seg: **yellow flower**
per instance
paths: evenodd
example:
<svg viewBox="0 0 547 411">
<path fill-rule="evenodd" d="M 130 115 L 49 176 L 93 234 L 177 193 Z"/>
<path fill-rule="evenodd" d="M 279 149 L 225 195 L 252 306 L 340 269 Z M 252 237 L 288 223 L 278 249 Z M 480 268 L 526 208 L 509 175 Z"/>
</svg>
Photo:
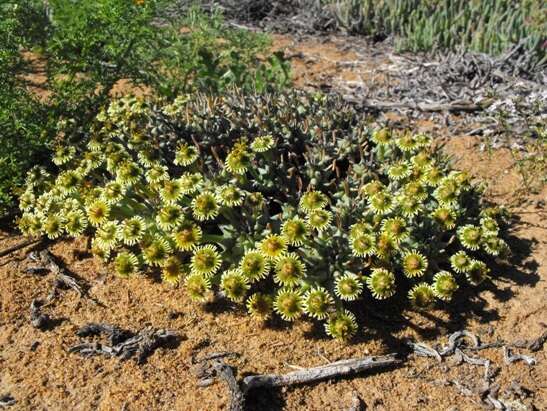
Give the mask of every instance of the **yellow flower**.
<svg viewBox="0 0 547 411">
<path fill-rule="evenodd" d="M 278 258 L 286 252 L 287 248 L 287 243 L 286 239 L 282 236 L 278 235 L 270 234 L 260 243 L 260 250 L 268 257 L 272 259 Z"/>
<path fill-rule="evenodd" d="M 179 257 L 173 255 L 169 257 L 163 262 L 162 267 L 162 279 L 166 282 L 172 284 L 178 284 L 180 280 L 184 274 L 182 263 Z"/>
<path fill-rule="evenodd" d="M 283 236 L 287 239 L 288 243 L 295 246 L 299 246 L 303 244 L 306 239 L 308 234 L 308 230 L 307 226 L 303 220 L 298 217 L 295 217 L 284 222 L 281 229 Z"/>
<path fill-rule="evenodd" d="M 213 275 L 217 272 L 220 267 L 222 260 L 220 255 L 216 249 L 216 247 L 210 244 L 209 244 L 195 248 L 193 255 L 191 259 L 191 268 L 193 272 L 209 277 Z"/>
<path fill-rule="evenodd" d="M 328 335 L 334 338 L 342 340 L 347 340 L 351 338 L 357 332 L 358 328 L 356 319 L 354 314 L 347 310 L 343 309 L 338 311 L 330 317 L 328 321 L 325 325 L 325 330 Z"/>
<path fill-rule="evenodd" d="M 278 292 L 274 302 L 274 309 L 284 320 L 288 321 L 292 321 L 300 317 L 303 311 L 302 298 L 298 292 L 288 289 L 282 289 Z"/>
</svg>

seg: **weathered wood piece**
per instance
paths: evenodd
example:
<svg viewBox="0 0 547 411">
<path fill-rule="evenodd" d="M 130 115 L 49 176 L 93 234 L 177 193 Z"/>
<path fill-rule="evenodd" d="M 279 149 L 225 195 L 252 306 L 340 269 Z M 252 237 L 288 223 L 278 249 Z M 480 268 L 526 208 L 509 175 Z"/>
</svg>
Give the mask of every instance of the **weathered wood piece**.
<svg viewBox="0 0 547 411">
<path fill-rule="evenodd" d="M 366 411 L 366 405 L 365 403 L 356 392 L 353 392 L 351 404 L 348 410 L 349 411 Z"/>
<path fill-rule="evenodd" d="M 387 368 L 401 364 L 401 360 L 394 354 L 343 360 L 315 367 L 303 369 L 285 374 L 272 374 L 254 375 L 246 377 L 240 382 L 237 381 L 234 368 L 224 362 L 224 358 L 234 353 L 215 353 L 199 361 L 200 365 L 199 376 L 206 384 L 197 383 L 201 386 L 208 386 L 213 377 L 221 378 L 228 386 L 231 398 L 230 411 L 245 411 L 245 398 L 250 390 L 261 388 L 271 388 L 312 383 L 328 379 L 351 376 L 366 371 Z M 210 361 L 208 366 L 202 363 Z"/>
<path fill-rule="evenodd" d="M 525 355 L 521 354 L 512 354 L 511 349 L 506 346 L 503 347 L 503 352 L 504 360 L 506 364 L 511 364 L 517 361 L 523 361 L 527 363 L 529 366 L 534 365 L 537 363 L 536 359 L 530 356 Z"/>
<path fill-rule="evenodd" d="M 135 334 L 127 330 L 123 330 L 118 327 L 106 324 L 97 324 L 93 323 L 80 328 L 76 334 L 83 337 L 99 335 L 105 334 L 109 339 L 110 346 L 99 342 L 92 342 L 79 344 L 74 346 L 69 349 L 69 353 L 77 353 L 84 357 L 89 357 L 97 355 L 103 355 L 117 358 L 124 360 L 134 357 L 138 364 L 144 363 L 148 357 L 159 347 L 167 346 L 178 339 L 177 334 L 172 331 L 148 327 L 141 330 Z"/>
<path fill-rule="evenodd" d="M 39 239 L 29 239 L 0 251 L 0 258 L 10 254 L 21 249 L 31 245 L 35 245 L 43 241 L 45 239 L 41 238 L 37 238 Z"/>
<path fill-rule="evenodd" d="M 270 374 L 249 376 L 245 378 L 242 383 L 245 391 L 260 387 L 275 387 L 295 385 L 316 382 L 337 377 L 340 377 L 357 374 L 367 370 L 385 368 L 400 364 L 401 360 L 394 354 L 384 356 L 359 358 L 355 359 L 343 360 L 320 366 L 304 369 L 281 375 L 274 374 Z"/>
<path fill-rule="evenodd" d="M 77 292 L 80 297 L 85 294 L 85 287 L 65 269 L 59 264 L 49 250 L 46 249 L 39 252 L 31 252 L 28 257 L 31 261 L 35 262 L 36 266 L 28 268 L 27 272 L 34 272 L 40 270 L 46 270 L 51 272 L 55 277 L 53 287 L 48 296 L 48 301 L 51 301 L 56 298 L 58 289 L 64 287 L 72 289 Z"/>
<path fill-rule="evenodd" d="M 16 400 L 15 399 L 12 395 L 9 394 L 5 394 L 0 396 L 0 408 L 7 408 L 16 404 Z"/>
<path fill-rule="evenodd" d="M 448 103 L 438 102 L 396 102 L 373 100 L 360 100 L 353 96 L 344 96 L 344 99 L 349 102 L 357 103 L 363 108 L 381 111 L 391 111 L 397 109 L 409 109 L 424 112 L 471 112 L 480 111 L 488 107 L 488 104 L 477 104 L 472 102 L 460 101 L 456 101 Z"/>
</svg>

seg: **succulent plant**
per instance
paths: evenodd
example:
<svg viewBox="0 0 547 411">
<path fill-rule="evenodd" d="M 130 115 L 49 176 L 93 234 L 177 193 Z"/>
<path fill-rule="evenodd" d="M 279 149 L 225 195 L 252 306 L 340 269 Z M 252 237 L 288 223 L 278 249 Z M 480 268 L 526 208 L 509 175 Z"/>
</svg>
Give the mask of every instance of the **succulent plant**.
<svg viewBox="0 0 547 411">
<path fill-rule="evenodd" d="M 326 333 L 345 340 L 357 332 L 357 319 L 349 310 L 387 298 L 407 298 L 411 306 L 424 310 L 439 302 L 448 303 L 460 287 L 479 284 L 492 276 L 488 264 L 493 258 L 506 255 L 509 249 L 503 238 L 503 213 L 482 206 L 480 192 L 464 173 L 452 171 L 446 159 L 430 146 L 428 137 L 401 130 L 371 127 L 367 119 L 337 98 L 294 92 L 281 94 L 243 95 L 236 91 L 219 97 L 201 95 L 183 96 L 172 102 L 127 98 L 116 100 L 102 110 L 94 122 L 90 136 L 77 148 L 56 150 L 57 177 L 36 169 L 30 172 L 21 201 L 20 229 L 29 234 L 43 234 L 50 237 L 90 235 L 93 253 L 112 265 L 117 276 L 126 277 L 157 271 L 165 282 L 181 288 L 196 302 L 223 297 L 245 306 L 252 316 L 264 319 L 274 314 L 293 322 L 304 315 L 325 322 Z"/>
</svg>

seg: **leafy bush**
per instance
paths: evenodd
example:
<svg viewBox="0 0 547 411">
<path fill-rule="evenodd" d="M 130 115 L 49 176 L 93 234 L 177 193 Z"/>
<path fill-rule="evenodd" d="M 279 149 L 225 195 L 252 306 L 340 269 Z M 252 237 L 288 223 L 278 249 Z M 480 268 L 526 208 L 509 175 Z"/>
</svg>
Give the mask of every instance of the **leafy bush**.
<svg viewBox="0 0 547 411">
<path fill-rule="evenodd" d="M 397 36 L 396 44 L 400 49 L 416 51 L 437 48 L 463 48 L 495 55 L 499 54 L 516 44 L 522 42 L 525 50 L 536 55 L 535 62 L 538 66 L 547 64 L 547 57 L 544 43 L 547 30 L 546 10 L 545 3 L 537 0 L 454 0 L 447 1 L 431 0 L 347 0 L 343 2 L 336 2 L 335 13 L 340 24 L 351 31 L 374 36 L 394 34 Z"/>
<path fill-rule="evenodd" d="M 47 118 L 47 114 L 41 105 L 24 91 L 20 90 L 14 90 L 4 94 L 0 89 L 0 127 L 2 135 L 0 150 L 0 216 L 10 211 L 13 203 L 13 197 L 18 193 L 14 191 L 23 181 L 27 170 L 37 163 L 43 163 L 49 156 L 46 146 L 46 135 L 43 131 Z"/>
<path fill-rule="evenodd" d="M 0 213 L 5 212 L 30 165 L 42 162 L 47 146 L 54 138 L 65 139 L 70 145 L 86 133 L 87 123 L 109 99 L 116 84 L 123 79 L 134 87 L 143 86 L 154 94 L 172 98 L 179 94 L 200 90 L 216 94 L 235 84 L 246 90 L 266 91 L 284 87 L 289 81 L 289 67 L 280 54 L 270 54 L 266 52 L 269 42 L 267 36 L 224 27 L 220 15 L 205 16 L 193 8 L 184 16 L 171 19 L 164 14 L 169 1 L 161 0 L 134 1 L 122 0 L 49 0 L 4 1 L 0 6 L 0 123 L 2 129 L 2 144 L 0 150 Z M 38 99 L 28 89 L 24 75 L 32 73 L 33 69 L 23 57 L 22 52 L 31 50 L 45 65 L 47 98 Z M 259 60 L 260 52 L 266 56 Z"/>
<path fill-rule="evenodd" d="M 7 212 L 12 204 L 14 195 L 14 188 L 20 185 L 27 170 L 47 154 L 45 145 L 48 123 L 48 113 L 37 98 L 28 92 L 22 79 L 14 74 L 28 70 L 27 65 L 20 53 L 22 47 L 27 47 L 37 42 L 40 37 L 40 23 L 44 17 L 27 2 L 22 1 L 17 6 L 10 4 L 4 4 L 0 5 L 0 79 L 0 212 L 0 216 Z"/>
<path fill-rule="evenodd" d="M 196 90 L 219 92 L 234 84 L 248 90 L 253 89 L 265 90 L 284 86 L 288 81 L 288 67 L 279 54 L 271 55 L 265 62 L 261 62 L 257 55 L 265 51 L 270 42 L 265 35 L 227 28 L 218 13 L 207 16 L 193 8 L 179 18 L 170 18 L 165 15 L 166 0 L 155 0 L 131 3 L 126 0 L 98 0 L 91 2 L 84 0 L 53 0 L 50 2 L 53 12 L 51 35 L 47 49 L 48 61 L 58 88 L 68 87 L 67 92 L 62 94 L 62 99 L 70 99 L 74 92 L 73 87 L 83 87 L 87 95 L 93 94 L 100 84 L 102 95 L 107 95 L 116 82 L 122 79 L 131 80 L 134 85 L 145 85 L 151 87 L 161 95 L 170 97 Z"/>
<path fill-rule="evenodd" d="M 58 147 L 53 160 L 61 169 L 55 177 L 35 168 L 29 175 L 20 206 L 24 212 L 18 224 L 24 232 L 52 237 L 92 235 L 92 252 L 110 263 L 119 277 L 158 272 L 166 283 L 182 283 L 191 299 L 206 301 L 214 291 L 233 302 L 245 304 L 250 314 L 265 318 L 274 312 L 289 322 L 303 315 L 325 321 L 326 333 L 337 338 L 350 338 L 358 328 L 352 311 L 374 301 L 406 294 L 415 308 L 426 309 L 438 301 L 450 301 L 459 287 L 478 284 L 489 278 L 488 259 L 508 253 L 508 246 L 498 235 L 502 229 L 499 210 L 481 206 L 480 193 L 464 172 L 451 171 L 445 160 L 433 149 L 427 136 L 385 129 L 370 130 L 365 120 L 340 100 L 297 93 L 254 96 L 235 93 L 221 97 L 183 95 L 170 104 L 127 97 L 114 102 L 98 115 L 87 147 Z"/>
</svg>

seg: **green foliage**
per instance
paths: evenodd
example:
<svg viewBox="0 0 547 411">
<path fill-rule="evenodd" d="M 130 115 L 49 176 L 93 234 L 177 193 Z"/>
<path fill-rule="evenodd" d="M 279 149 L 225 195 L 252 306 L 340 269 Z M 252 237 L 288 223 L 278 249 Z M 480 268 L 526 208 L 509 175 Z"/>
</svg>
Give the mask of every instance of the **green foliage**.
<svg viewBox="0 0 547 411">
<path fill-rule="evenodd" d="M 482 206 L 480 193 L 464 172 L 451 171 L 444 158 L 431 149 L 429 137 L 385 129 L 371 130 L 364 118 L 340 100 L 294 92 L 287 94 L 243 95 L 236 93 L 215 97 L 199 94 L 183 95 L 171 103 L 130 98 L 114 101 L 96 117 L 88 144 L 70 148 L 58 146 L 53 160 L 60 168 L 54 177 L 37 168 L 30 173 L 20 206 L 24 212 L 18 224 L 28 234 L 44 234 L 49 237 L 91 235 L 93 252 L 112 265 L 119 277 L 158 272 L 167 284 L 181 282 L 190 298 L 206 302 L 214 292 L 248 308 L 250 314 L 264 319 L 274 313 L 290 322 L 305 315 L 326 322 L 325 329 L 330 336 L 347 339 L 357 331 L 356 317 L 349 310 L 363 310 L 374 301 L 408 296 L 409 303 L 424 311 L 437 302 L 449 302 L 458 288 L 481 283 L 489 278 L 491 260 L 510 252 L 501 236 L 504 227 L 497 210 Z"/>
<path fill-rule="evenodd" d="M 46 136 L 43 131 L 44 124 L 40 120 L 47 121 L 47 115 L 40 103 L 35 100 L 24 91 L 20 90 L 14 90 L 5 93 L 0 90 L 0 130 L 1 135 L 0 160 L 0 215 L 8 212 L 14 196 L 18 193 L 13 191 L 22 182 L 27 170 L 36 163 L 43 163 L 45 158 L 49 155 L 46 148 Z"/>
<path fill-rule="evenodd" d="M 179 30 L 166 33 L 158 46 L 160 50 L 156 60 L 161 61 L 161 69 L 153 80 L 162 94 L 171 97 L 198 89 L 218 93 L 232 85 L 236 85 L 247 91 L 269 91 L 285 87 L 290 82 L 289 65 L 283 58 L 282 53 L 266 54 L 264 62 L 256 58 L 270 46 L 269 38 L 263 34 L 231 29 L 224 25 L 220 13 L 216 12 L 206 16 L 196 8 L 192 8 L 180 23 L 185 28 L 181 34 Z"/>
<path fill-rule="evenodd" d="M 522 42 L 526 50 L 536 54 L 536 64 L 541 65 L 547 64 L 547 59 L 544 44 L 547 27 L 547 9 L 544 2 L 533 0 L 452 0 L 448 1 L 432 0 L 348 0 L 337 5 L 336 12 L 339 23 L 349 30 L 369 35 L 384 35 L 393 34 L 397 35 L 396 44 L 400 49 L 416 51 L 437 48 L 453 48 L 461 47 L 494 55 L 500 54 L 513 45 Z"/>
<path fill-rule="evenodd" d="M 55 138 L 73 143 L 84 134 L 88 123 L 112 95 L 115 85 L 124 80 L 132 87 L 144 86 L 150 93 L 169 98 L 199 90 L 217 94 L 234 85 L 247 90 L 269 91 L 284 87 L 289 81 L 289 67 L 280 54 L 268 54 L 269 39 L 263 35 L 227 28 L 218 13 L 207 17 L 194 8 L 181 18 L 171 19 L 165 16 L 166 0 L 131 1 L 127 0 L 52 0 L 45 2 L 39 0 L 6 1 L 0 7 L 0 123 L 2 129 L 2 143 L 0 149 L 0 214 L 10 205 L 10 201 L 21 182 L 21 177 L 32 164 L 40 163 L 49 143 Z M 23 57 L 22 52 L 30 49 L 45 66 L 47 98 L 37 99 L 28 89 L 24 75 L 32 73 L 33 68 Z"/>
<path fill-rule="evenodd" d="M 45 146 L 48 117 L 47 111 L 36 98 L 27 91 L 21 79 L 17 78 L 14 74 L 27 69 L 26 64 L 20 53 L 22 47 L 29 47 L 41 39 L 40 25 L 44 18 L 32 1 L 22 1 L 17 4 L 7 3 L 0 5 L 0 79 L 0 216 L 9 211 L 15 194 L 14 190 L 21 182 L 27 170 L 44 156 L 46 151 Z"/>
<path fill-rule="evenodd" d="M 171 97 L 198 89 L 216 93 L 234 84 L 246 89 L 270 89 L 285 85 L 288 81 L 288 69 L 280 55 L 272 55 L 264 64 L 258 60 L 257 54 L 264 51 L 270 43 L 264 35 L 226 28 L 219 13 L 206 16 L 195 8 L 179 19 L 173 20 L 163 16 L 167 0 L 153 0 L 133 3 L 126 0 L 99 0 L 91 2 L 84 0 L 51 0 L 51 6 L 54 11 L 51 35 L 47 50 L 51 71 L 59 90 L 68 89 L 62 95 L 63 100 L 70 99 L 81 88 L 91 95 L 100 84 L 102 95 L 106 95 L 119 79 L 129 79 L 136 85 L 145 85 L 151 87 L 163 96 Z"/>
</svg>

